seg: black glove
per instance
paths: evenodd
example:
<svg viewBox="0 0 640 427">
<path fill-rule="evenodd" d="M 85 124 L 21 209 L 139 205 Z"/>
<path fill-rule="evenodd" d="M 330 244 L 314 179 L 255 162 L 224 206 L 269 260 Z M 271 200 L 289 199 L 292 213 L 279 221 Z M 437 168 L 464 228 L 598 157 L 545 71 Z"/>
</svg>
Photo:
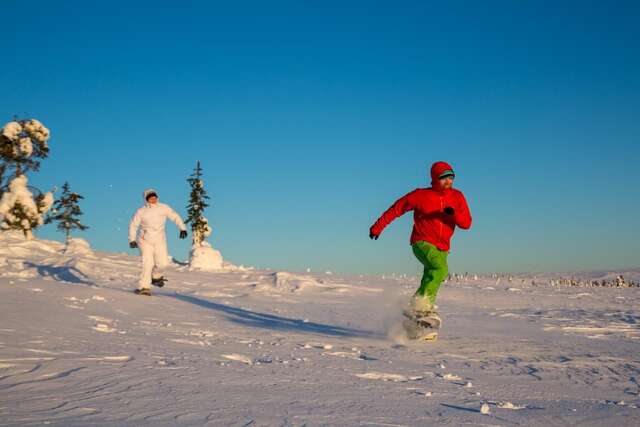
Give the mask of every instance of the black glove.
<svg viewBox="0 0 640 427">
<path fill-rule="evenodd" d="M 187 236 L 187 231 L 185 230 L 181 230 L 179 236 L 180 239 L 185 239 Z"/>
<path fill-rule="evenodd" d="M 369 239 L 377 240 L 379 237 L 380 236 L 376 234 L 372 231 L 370 231 L 369 237 L 371 238 Z"/>
<path fill-rule="evenodd" d="M 443 211 L 446 215 L 454 215 L 455 211 L 454 208 L 450 207 L 445 207 Z"/>
<path fill-rule="evenodd" d="M 136 241 L 133 241 L 129 243 L 129 247 L 132 249 L 138 248 L 138 245 Z"/>
</svg>

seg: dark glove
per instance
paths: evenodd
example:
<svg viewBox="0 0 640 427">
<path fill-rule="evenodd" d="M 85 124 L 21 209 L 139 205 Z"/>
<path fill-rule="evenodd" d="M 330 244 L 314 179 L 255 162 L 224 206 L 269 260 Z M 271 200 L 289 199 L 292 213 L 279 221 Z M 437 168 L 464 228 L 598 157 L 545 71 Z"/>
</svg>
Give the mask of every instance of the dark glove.
<svg viewBox="0 0 640 427">
<path fill-rule="evenodd" d="M 379 237 L 379 235 L 374 233 L 373 231 L 370 231 L 369 237 L 371 238 L 369 239 L 377 240 Z"/>
<path fill-rule="evenodd" d="M 180 239 L 185 239 L 187 236 L 187 231 L 185 230 L 181 230 L 179 236 Z"/>
<path fill-rule="evenodd" d="M 129 247 L 132 249 L 138 248 L 138 245 L 136 241 L 133 241 L 129 243 Z"/>
<path fill-rule="evenodd" d="M 455 211 L 454 208 L 450 207 L 445 207 L 443 211 L 446 215 L 454 215 Z"/>
</svg>

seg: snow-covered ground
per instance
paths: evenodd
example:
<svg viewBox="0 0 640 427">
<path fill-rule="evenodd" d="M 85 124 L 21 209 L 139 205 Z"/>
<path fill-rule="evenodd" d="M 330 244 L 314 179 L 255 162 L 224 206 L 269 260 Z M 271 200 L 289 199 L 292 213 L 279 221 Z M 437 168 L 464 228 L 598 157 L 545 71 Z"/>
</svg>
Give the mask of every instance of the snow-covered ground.
<svg viewBox="0 0 640 427">
<path fill-rule="evenodd" d="M 148 297 L 134 295 L 140 258 L 124 254 L 94 252 L 79 239 L 64 254 L 62 244 L 48 241 L 27 241 L 4 232 L 0 236 L 0 425 L 219 425 L 242 426 L 285 425 L 409 426 L 428 425 L 640 425 L 640 288 L 584 288 L 546 285 L 542 277 L 516 276 L 513 280 L 481 278 L 443 284 L 438 301 L 444 322 L 439 341 L 432 343 L 405 343 L 399 331 L 401 305 L 416 288 L 417 278 L 344 277 L 339 275 L 230 269 L 218 272 L 197 272 L 175 263 L 168 271 L 169 284 Z M 624 278 L 638 281 L 640 271 L 627 271 Z M 619 272 L 603 272 L 602 278 L 615 277 Z"/>
</svg>

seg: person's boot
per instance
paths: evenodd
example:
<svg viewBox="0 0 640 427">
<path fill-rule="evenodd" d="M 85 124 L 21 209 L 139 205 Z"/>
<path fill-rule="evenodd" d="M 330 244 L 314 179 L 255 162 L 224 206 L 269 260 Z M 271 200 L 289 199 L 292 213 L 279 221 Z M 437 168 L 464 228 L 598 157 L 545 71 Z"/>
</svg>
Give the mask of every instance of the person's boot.
<svg viewBox="0 0 640 427">
<path fill-rule="evenodd" d="M 158 277 L 160 278 L 153 278 L 152 276 L 151 284 L 158 287 L 162 287 L 164 286 L 166 281 L 168 281 L 162 276 Z"/>
<path fill-rule="evenodd" d="M 150 289 L 146 288 L 139 288 L 134 291 L 135 294 L 140 295 L 151 296 L 151 294 Z"/>
</svg>

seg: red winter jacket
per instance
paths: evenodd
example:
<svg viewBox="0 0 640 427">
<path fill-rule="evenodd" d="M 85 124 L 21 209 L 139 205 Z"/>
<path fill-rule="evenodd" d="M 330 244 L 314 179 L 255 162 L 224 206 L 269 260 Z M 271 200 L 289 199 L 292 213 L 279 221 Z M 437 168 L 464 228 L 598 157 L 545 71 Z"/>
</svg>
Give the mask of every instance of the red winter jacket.
<svg viewBox="0 0 640 427">
<path fill-rule="evenodd" d="M 446 170 L 453 169 L 450 165 L 444 162 L 437 162 L 431 167 L 432 187 L 428 188 L 419 188 L 407 194 L 394 203 L 375 223 L 370 230 L 374 235 L 380 235 L 386 226 L 398 217 L 411 210 L 414 211 L 414 226 L 410 240 L 412 244 L 418 241 L 427 241 L 443 251 L 450 251 L 450 241 L 456 226 L 465 229 L 469 229 L 472 221 L 468 206 L 462 192 L 455 189 L 444 190 L 440 189 L 438 177 Z M 442 211 L 446 207 L 452 207 L 455 211 L 454 215 L 447 215 Z"/>
</svg>

